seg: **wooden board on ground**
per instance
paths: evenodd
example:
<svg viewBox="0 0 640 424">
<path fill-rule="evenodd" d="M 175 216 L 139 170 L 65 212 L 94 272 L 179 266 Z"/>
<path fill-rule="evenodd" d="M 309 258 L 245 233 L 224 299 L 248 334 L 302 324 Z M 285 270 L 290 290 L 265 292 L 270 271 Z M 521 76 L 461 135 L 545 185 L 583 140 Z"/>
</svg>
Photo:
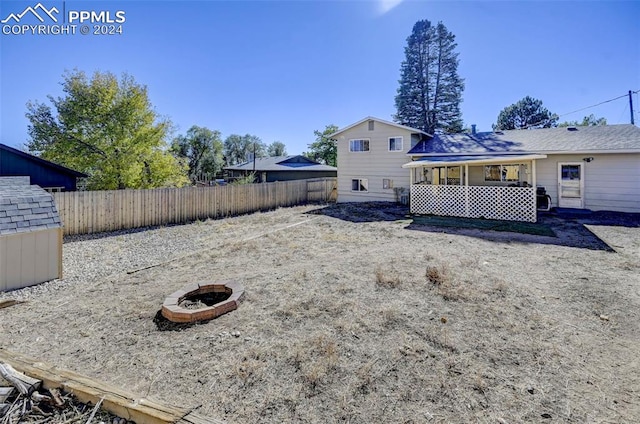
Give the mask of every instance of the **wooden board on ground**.
<svg viewBox="0 0 640 424">
<path fill-rule="evenodd" d="M 0 361 L 9 364 L 19 371 L 31 377 L 42 381 L 42 385 L 47 389 L 58 388 L 75 395 L 81 402 L 86 403 L 96 404 L 102 399 L 102 408 L 115 415 L 140 424 L 164 424 L 168 423 L 185 424 L 223 424 L 220 420 L 206 418 L 194 413 L 189 409 L 166 405 L 147 398 L 142 398 L 118 388 L 92 379 L 88 377 L 71 371 L 63 370 L 20 354 L 0 348 Z"/>
</svg>

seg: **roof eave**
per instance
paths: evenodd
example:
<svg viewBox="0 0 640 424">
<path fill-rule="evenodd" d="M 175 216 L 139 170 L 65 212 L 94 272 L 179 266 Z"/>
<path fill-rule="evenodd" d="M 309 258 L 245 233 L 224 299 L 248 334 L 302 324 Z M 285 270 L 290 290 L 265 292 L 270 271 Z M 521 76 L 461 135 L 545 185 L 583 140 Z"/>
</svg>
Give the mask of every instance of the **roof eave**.
<svg viewBox="0 0 640 424">
<path fill-rule="evenodd" d="M 400 124 L 384 120 L 376 117 L 369 116 L 357 122 L 347 126 L 333 133 L 328 136 L 329 138 L 333 138 L 339 134 L 340 134 L 367 121 L 371 120 L 375 121 L 407 130 L 412 132 L 424 135 L 428 137 L 433 137 L 433 135 L 418 129 L 410 127 Z"/>
<path fill-rule="evenodd" d="M 496 155 L 496 158 L 474 160 L 458 161 L 436 161 L 432 162 L 426 161 L 413 161 L 402 165 L 402 168 L 406 169 L 422 167 L 460 166 L 468 164 L 479 165 L 502 163 L 517 163 L 523 161 L 527 161 L 543 159 L 547 158 L 547 155 L 541 154 L 530 154 L 528 155 L 521 155 L 505 158 L 501 155 Z M 447 155 L 451 157 L 456 155 Z"/>
<path fill-rule="evenodd" d="M 547 155 L 564 154 L 615 154 L 640 153 L 640 149 L 585 149 L 583 150 L 569 150 L 547 151 L 543 150 L 527 151 L 511 151 L 489 152 L 456 152 L 434 153 L 430 152 L 412 153 L 407 153 L 408 156 L 469 156 L 478 155 L 478 156 L 490 154 L 503 155 L 510 155 L 541 154 Z"/>
<path fill-rule="evenodd" d="M 79 178 L 85 178 L 90 176 L 83 173 L 46 160 L 34 155 L 29 154 L 16 149 L 4 144 L 0 144 L 0 148 L 12 153 L 16 154 L 21 157 L 32 160 L 45 166 L 76 177 Z"/>
</svg>

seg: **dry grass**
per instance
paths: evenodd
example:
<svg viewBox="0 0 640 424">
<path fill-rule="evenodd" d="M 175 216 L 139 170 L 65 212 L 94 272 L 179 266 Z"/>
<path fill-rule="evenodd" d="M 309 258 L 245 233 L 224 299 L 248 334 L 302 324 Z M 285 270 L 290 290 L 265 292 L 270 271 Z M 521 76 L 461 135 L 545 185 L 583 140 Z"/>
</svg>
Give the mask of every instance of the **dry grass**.
<svg viewBox="0 0 640 424">
<path fill-rule="evenodd" d="M 375 280 L 377 284 L 382 287 L 391 288 L 398 288 L 401 284 L 401 280 L 397 272 L 393 268 L 389 271 L 385 271 L 382 267 L 378 266 L 375 270 Z"/>
<path fill-rule="evenodd" d="M 233 422 L 373 423 L 378 422 L 512 422 L 640 422 L 640 378 L 637 373 L 637 353 L 640 349 L 640 302 L 636 248 L 640 239 L 639 229 L 598 228 L 603 239 L 614 233 L 617 245 L 630 246 L 628 254 L 525 242 L 493 241 L 463 235 L 409 230 L 399 221 L 356 222 L 325 216 L 292 229 L 250 239 L 279 225 L 307 220 L 310 206 L 197 224 L 198 254 L 130 275 L 106 273 L 109 277 L 74 282 L 40 295 L 25 303 L 0 310 L 0 345 L 121 386 L 126 389 L 185 406 L 202 405 L 198 413 Z M 246 298 L 237 310 L 208 323 L 160 331 L 152 320 L 165 297 L 191 280 L 239 279 L 246 287 Z M 86 250 L 88 241 L 65 244 L 65 255 Z M 116 238 L 106 238 L 96 241 L 106 253 Z M 190 226 L 161 229 L 191 234 Z M 366 221 L 367 209 L 358 210 L 357 221 Z M 337 210 L 348 217 L 350 210 Z M 124 255 L 128 246 L 119 245 Z"/>
</svg>

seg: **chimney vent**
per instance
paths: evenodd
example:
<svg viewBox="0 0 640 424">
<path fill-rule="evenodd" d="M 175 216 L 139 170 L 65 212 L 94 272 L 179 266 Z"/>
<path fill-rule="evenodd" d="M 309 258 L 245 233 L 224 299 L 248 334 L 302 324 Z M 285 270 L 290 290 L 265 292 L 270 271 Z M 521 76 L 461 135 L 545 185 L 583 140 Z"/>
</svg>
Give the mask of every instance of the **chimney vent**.
<svg viewBox="0 0 640 424">
<path fill-rule="evenodd" d="M 476 124 L 472 124 L 471 127 L 471 132 L 474 136 L 476 133 Z"/>
</svg>

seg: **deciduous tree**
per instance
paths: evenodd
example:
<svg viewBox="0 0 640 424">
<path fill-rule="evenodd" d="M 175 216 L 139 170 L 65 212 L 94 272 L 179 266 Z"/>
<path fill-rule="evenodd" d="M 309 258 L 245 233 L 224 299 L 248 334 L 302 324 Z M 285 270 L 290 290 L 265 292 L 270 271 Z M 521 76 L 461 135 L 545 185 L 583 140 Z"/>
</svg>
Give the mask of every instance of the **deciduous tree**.
<svg viewBox="0 0 640 424">
<path fill-rule="evenodd" d="M 420 129 L 432 135 L 437 129 L 449 132 L 459 132 L 462 128 L 460 105 L 464 88 L 464 81 L 458 74 L 458 54 L 455 50 L 457 46 L 454 36 L 441 21 L 434 27 L 428 19 L 416 22 L 405 46 L 405 59 L 402 63 L 400 83 L 395 100 L 396 112 L 394 119 L 399 123 Z"/>
<path fill-rule="evenodd" d="M 199 127 L 194 125 L 187 131 L 186 135 L 181 135 L 173 139 L 171 149 L 172 153 L 179 158 L 186 160 L 189 168 L 189 177 L 194 184 L 198 178 L 204 175 L 213 177 L 222 170 L 223 165 L 223 146 L 220 132 L 215 130 L 211 130 L 205 127 Z"/>
<path fill-rule="evenodd" d="M 323 131 L 315 130 L 314 134 L 316 138 L 314 142 L 308 145 L 310 151 L 302 153 L 304 156 L 321 163 L 332 166 L 337 166 L 337 149 L 336 140 L 330 138 L 330 135 L 338 131 L 338 127 L 334 125 L 327 125 Z"/>
<path fill-rule="evenodd" d="M 75 70 L 63 74 L 63 95 L 59 97 L 47 96 L 52 106 L 44 103 L 28 103 L 26 116 L 29 121 L 28 131 L 30 136 L 27 146 L 30 151 L 46 159 L 88 174 L 87 189 L 100 189 L 149 188 L 167 186 L 180 186 L 187 183 L 186 166 L 168 152 L 166 140 L 171 124 L 169 120 L 160 118 L 150 103 L 146 87 L 135 82 L 134 78 L 125 73 L 119 80 L 114 74 L 97 72 L 90 78 L 83 72 Z"/>
<path fill-rule="evenodd" d="M 552 113 L 544 107 L 541 100 L 527 96 L 516 103 L 506 107 L 499 113 L 496 124 L 492 125 L 494 130 L 508 130 L 519 129 L 542 128 L 547 128 L 556 126 L 558 119 L 558 115 Z"/>
<path fill-rule="evenodd" d="M 287 154 L 286 148 L 285 144 L 279 141 L 274 141 L 268 146 L 267 151 L 269 156 L 273 157 L 282 156 L 286 156 Z"/>
<path fill-rule="evenodd" d="M 265 157 L 267 156 L 266 147 L 259 137 L 248 134 L 241 136 L 236 134 L 232 134 L 225 139 L 224 144 L 224 154 L 226 165 L 233 165 L 249 161 L 255 153 L 255 158 Z"/>
</svg>

